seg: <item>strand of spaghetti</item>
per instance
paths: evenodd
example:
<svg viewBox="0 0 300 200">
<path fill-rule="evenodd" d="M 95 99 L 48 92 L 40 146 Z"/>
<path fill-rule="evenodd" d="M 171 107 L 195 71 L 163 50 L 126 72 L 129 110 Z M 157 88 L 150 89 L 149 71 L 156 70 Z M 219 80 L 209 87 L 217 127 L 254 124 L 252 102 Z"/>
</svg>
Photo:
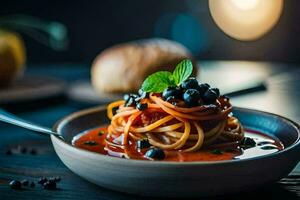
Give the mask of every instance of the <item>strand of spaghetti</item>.
<svg viewBox="0 0 300 200">
<path fill-rule="evenodd" d="M 232 141 L 232 140 L 237 141 L 239 141 L 243 139 L 244 137 L 244 131 L 240 123 L 238 122 L 236 122 L 236 128 L 229 131 L 223 131 L 222 136 Z"/>
<path fill-rule="evenodd" d="M 111 120 L 114 120 L 120 117 L 123 117 L 135 114 L 136 112 L 140 112 L 138 110 L 134 109 L 135 110 L 120 112 L 122 113 L 117 113 L 117 114 L 113 116 Z"/>
<path fill-rule="evenodd" d="M 174 117 L 170 115 L 167 116 L 147 126 L 139 128 L 132 127 L 131 130 L 134 132 L 147 132 L 151 131 L 156 128 L 165 123 L 173 119 Z"/>
<path fill-rule="evenodd" d="M 177 129 L 183 126 L 183 123 L 178 123 L 174 124 L 158 128 L 157 128 L 151 131 L 154 132 L 163 132 L 172 131 Z"/>
<path fill-rule="evenodd" d="M 126 123 L 123 118 L 124 117 L 121 117 L 114 120 L 111 120 L 111 125 L 113 126 L 114 130 L 118 132 L 122 132 L 124 131 L 124 127 L 126 124 Z"/>
<path fill-rule="evenodd" d="M 198 134 L 198 138 L 197 143 L 193 146 L 189 148 L 184 150 L 184 152 L 187 152 L 199 150 L 202 147 L 204 139 L 204 134 L 203 129 L 199 126 L 197 122 L 193 121 L 193 125 L 196 127 Z"/>
<path fill-rule="evenodd" d="M 118 107 L 126 102 L 124 100 L 120 100 L 115 102 L 110 103 L 107 107 L 107 115 L 109 119 L 112 119 L 113 115 L 113 112 L 112 111 L 114 107 Z"/>
<path fill-rule="evenodd" d="M 172 131 L 168 131 L 164 133 L 166 135 L 170 137 L 176 138 L 177 139 L 181 138 L 183 133 L 182 132 Z M 188 140 L 198 140 L 198 135 L 194 134 L 190 134 Z"/>
<path fill-rule="evenodd" d="M 148 106 L 148 108 L 155 108 L 160 109 L 162 108 L 158 105 L 153 103 L 149 103 Z"/>
<path fill-rule="evenodd" d="M 211 138 L 213 136 L 217 133 L 220 128 L 221 124 L 220 122 L 219 124 L 210 130 L 206 132 L 205 133 L 205 139 Z"/>
<path fill-rule="evenodd" d="M 129 136 L 135 140 L 135 141 L 143 139 L 144 138 L 139 135 L 131 134 L 133 133 L 129 132 Z"/>
<path fill-rule="evenodd" d="M 133 114 L 129 117 L 125 127 L 124 128 L 123 139 L 122 144 L 124 145 L 128 144 L 128 140 L 129 130 L 131 126 L 134 121 L 134 120 L 143 112 L 139 111 Z"/>
<path fill-rule="evenodd" d="M 117 110 L 117 114 L 118 113 L 126 111 L 134 110 L 136 108 L 130 107 L 121 107 Z"/>
<path fill-rule="evenodd" d="M 183 146 L 188 138 L 190 133 L 190 123 L 188 122 L 186 122 L 184 123 L 185 127 L 184 132 L 181 138 L 174 143 L 172 144 L 164 144 L 160 142 L 159 142 L 154 139 L 153 138 L 151 133 L 146 133 L 147 136 L 149 140 L 150 144 L 154 145 L 152 146 L 160 147 L 160 148 L 168 150 L 169 149 L 174 149 L 178 147 L 180 147 L 179 148 Z"/>
<path fill-rule="evenodd" d="M 221 122 L 221 125 L 219 129 L 216 134 L 212 137 L 204 141 L 204 144 L 207 145 L 208 145 L 214 142 L 222 133 L 226 125 L 226 121 L 222 121 L 224 122 Z"/>
<path fill-rule="evenodd" d="M 176 148 L 175 146 L 175 149 L 179 149 L 184 146 L 189 137 L 191 130 L 191 126 L 189 122 L 185 122 L 185 128 L 183 136 L 180 140 L 182 139 L 182 140 Z"/>
</svg>

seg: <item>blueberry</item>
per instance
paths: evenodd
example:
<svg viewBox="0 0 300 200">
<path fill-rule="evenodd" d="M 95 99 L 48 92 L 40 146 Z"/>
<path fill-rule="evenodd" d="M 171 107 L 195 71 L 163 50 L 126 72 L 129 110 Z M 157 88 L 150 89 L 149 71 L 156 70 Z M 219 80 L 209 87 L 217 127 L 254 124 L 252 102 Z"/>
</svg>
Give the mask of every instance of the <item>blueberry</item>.
<svg viewBox="0 0 300 200">
<path fill-rule="evenodd" d="M 5 153 L 7 154 L 5 155 L 12 155 L 12 150 L 8 149 Z"/>
<path fill-rule="evenodd" d="M 55 190 L 56 188 L 56 182 L 52 181 L 48 181 L 43 184 L 43 188 L 49 190 Z"/>
<path fill-rule="evenodd" d="M 61 177 L 57 176 L 58 177 L 54 177 L 55 182 L 60 182 L 61 181 Z"/>
<path fill-rule="evenodd" d="M 125 106 L 128 107 L 134 107 L 136 104 L 135 98 L 132 96 L 130 96 L 128 100 L 127 102 L 126 100 Z"/>
<path fill-rule="evenodd" d="M 147 109 L 148 108 L 148 104 L 146 103 L 138 103 L 136 107 L 137 109 L 141 111 Z"/>
<path fill-rule="evenodd" d="M 197 89 L 201 96 L 203 96 L 206 91 L 210 88 L 210 85 L 206 83 L 202 84 L 199 84 L 197 88 Z"/>
<path fill-rule="evenodd" d="M 150 148 L 145 154 L 145 155 L 147 158 L 151 158 L 161 160 L 165 158 L 165 154 L 163 150 L 159 148 Z"/>
<path fill-rule="evenodd" d="M 48 181 L 48 179 L 44 177 L 40 177 L 38 181 L 38 184 L 43 184 Z"/>
<path fill-rule="evenodd" d="M 29 153 L 32 155 L 36 155 L 37 154 L 37 150 L 34 148 L 32 148 Z"/>
<path fill-rule="evenodd" d="M 136 99 L 141 97 L 137 96 L 139 95 L 133 94 L 125 94 L 123 98 L 124 98 L 125 102 L 125 106 L 135 106 L 136 104 Z"/>
<path fill-rule="evenodd" d="M 191 77 L 193 78 L 190 78 L 186 80 L 181 83 L 180 88 L 184 90 L 191 89 L 196 89 L 198 86 L 198 82 L 195 78 Z"/>
<path fill-rule="evenodd" d="M 29 181 L 25 179 L 21 181 L 21 184 L 24 186 L 28 186 L 29 185 Z"/>
<path fill-rule="evenodd" d="M 241 141 L 241 143 L 240 141 L 241 146 L 248 148 L 253 147 L 257 144 L 256 143 L 253 139 L 248 137 L 244 137 Z"/>
<path fill-rule="evenodd" d="M 217 98 L 218 98 L 218 96 L 214 90 L 208 89 L 204 94 L 202 97 L 203 100 L 205 104 L 211 104 L 215 103 Z"/>
<path fill-rule="evenodd" d="M 35 187 L 35 183 L 33 182 L 31 182 L 30 185 L 31 188 L 34 188 Z"/>
<path fill-rule="evenodd" d="M 175 101 L 176 103 L 176 98 L 174 96 L 170 96 L 165 100 L 168 102 L 172 103 L 172 105 Z"/>
<path fill-rule="evenodd" d="M 138 93 L 142 99 L 145 98 L 149 98 L 149 93 L 146 92 L 141 89 L 139 89 Z"/>
<path fill-rule="evenodd" d="M 187 90 L 186 90 L 183 96 L 183 99 L 186 105 L 190 107 L 197 106 L 201 101 L 201 97 L 199 93 L 196 89 L 189 89 Z"/>
<path fill-rule="evenodd" d="M 130 96 L 129 94 L 125 94 L 123 97 L 123 98 L 125 101 L 126 102 L 129 100 Z"/>
<path fill-rule="evenodd" d="M 148 140 L 146 139 L 141 139 L 143 140 L 138 140 L 136 143 L 136 148 L 141 149 L 145 148 L 149 148 L 151 146 Z"/>
<path fill-rule="evenodd" d="M 12 180 L 9 184 L 9 186 L 13 189 L 18 189 L 16 190 L 21 189 L 22 185 L 20 181 L 16 180 Z"/>
<path fill-rule="evenodd" d="M 139 88 L 138 93 L 141 97 L 144 93 L 145 92 L 141 89 L 140 90 Z"/>
<path fill-rule="evenodd" d="M 163 92 L 162 96 L 164 100 L 165 100 L 170 97 L 172 96 L 173 97 L 179 99 L 181 99 L 182 94 L 180 89 L 176 87 L 170 87 L 166 88 Z"/>
<path fill-rule="evenodd" d="M 211 90 L 212 90 L 219 96 L 220 96 L 220 92 L 218 88 L 211 88 Z"/>
<path fill-rule="evenodd" d="M 19 145 L 17 148 L 17 149 L 20 153 L 25 154 L 27 152 L 27 148 L 23 146 Z"/>
</svg>

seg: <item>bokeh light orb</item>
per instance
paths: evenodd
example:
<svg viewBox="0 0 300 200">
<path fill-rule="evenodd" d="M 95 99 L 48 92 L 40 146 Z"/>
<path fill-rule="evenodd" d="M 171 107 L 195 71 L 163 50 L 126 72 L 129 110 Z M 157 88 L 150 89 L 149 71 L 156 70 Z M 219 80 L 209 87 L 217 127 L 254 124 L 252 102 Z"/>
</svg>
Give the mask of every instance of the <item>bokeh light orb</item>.
<svg viewBox="0 0 300 200">
<path fill-rule="evenodd" d="M 211 15 L 215 22 L 221 30 L 231 37 L 240 40 L 245 41 L 249 41 L 258 39 L 271 30 L 275 25 L 278 21 L 281 15 L 283 8 L 284 0 L 209 0 L 209 7 Z"/>
</svg>

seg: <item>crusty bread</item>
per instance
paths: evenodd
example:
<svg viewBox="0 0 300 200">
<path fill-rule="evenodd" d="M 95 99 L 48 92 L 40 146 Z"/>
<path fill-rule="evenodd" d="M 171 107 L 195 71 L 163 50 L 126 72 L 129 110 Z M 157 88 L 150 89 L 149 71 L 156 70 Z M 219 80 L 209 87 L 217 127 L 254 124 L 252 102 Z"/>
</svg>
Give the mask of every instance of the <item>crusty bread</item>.
<svg viewBox="0 0 300 200">
<path fill-rule="evenodd" d="M 192 59 L 191 53 L 182 45 L 176 42 L 165 39 L 160 39 L 145 39 L 116 45 L 105 50 L 98 56 L 96 58 L 93 63 L 91 73 L 91 78 L 92 84 L 96 91 L 101 92 L 119 92 L 123 93 L 128 92 L 137 91 L 146 77 L 152 73 L 163 70 L 172 71 L 176 65 L 184 58 Z"/>
</svg>

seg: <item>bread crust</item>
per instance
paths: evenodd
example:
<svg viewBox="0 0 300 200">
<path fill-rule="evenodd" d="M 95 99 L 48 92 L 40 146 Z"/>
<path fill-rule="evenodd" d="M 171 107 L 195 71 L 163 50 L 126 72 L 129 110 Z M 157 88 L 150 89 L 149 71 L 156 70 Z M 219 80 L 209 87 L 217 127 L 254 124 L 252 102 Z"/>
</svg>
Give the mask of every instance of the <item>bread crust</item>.
<svg viewBox="0 0 300 200">
<path fill-rule="evenodd" d="M 157 71 L 167 70 L 168 71 L 172 71 L 177 64 L 182 60 L 186 58 L 192 59 L 191 53 L 186 48 L 180 44 L 166 39 L 145 39 L 121 44 L 113 46 L 105 50 L 99 55 L 95 59 L 92 65 L 91 74 L 91 79 L 93 87 L 100 92 L 117 93 L 133 92 L 139 89 L 143 81 L 148 75 Z"/>
</svg>

